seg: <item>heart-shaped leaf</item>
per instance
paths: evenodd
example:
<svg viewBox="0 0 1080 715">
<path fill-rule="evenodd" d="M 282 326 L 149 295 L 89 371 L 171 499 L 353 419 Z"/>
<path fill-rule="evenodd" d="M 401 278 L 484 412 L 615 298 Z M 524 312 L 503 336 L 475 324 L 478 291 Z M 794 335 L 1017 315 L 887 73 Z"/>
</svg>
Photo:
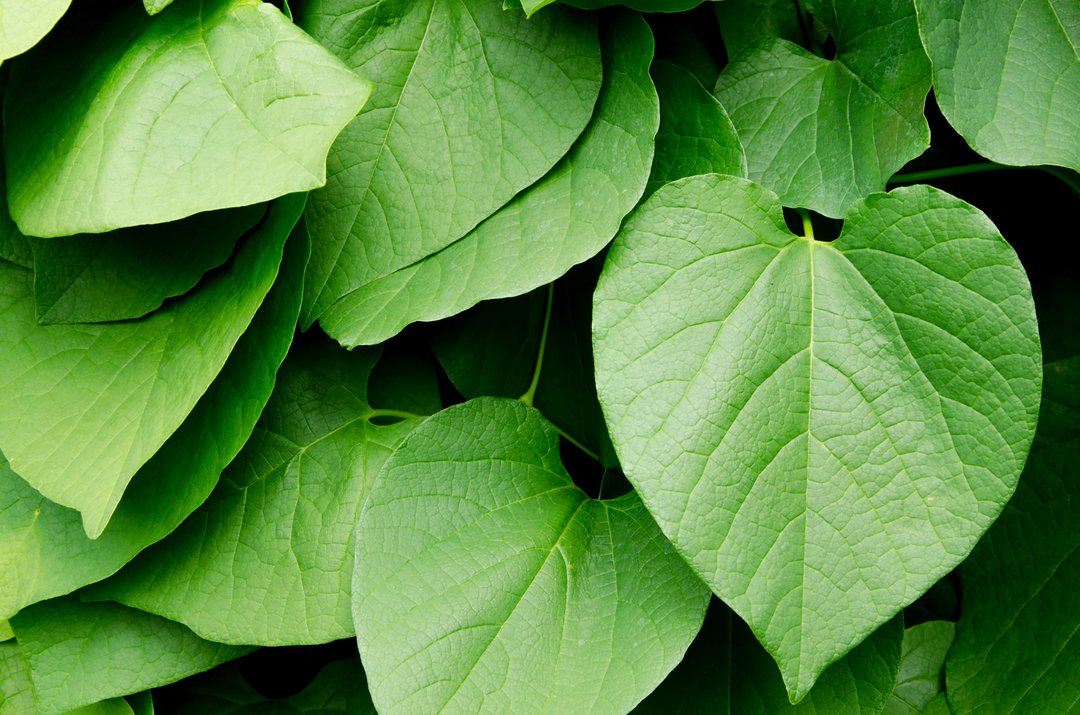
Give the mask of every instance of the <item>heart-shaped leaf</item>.
<svg viewBox="0 0 1080 715">
<path fill-rule="evenodd" d="M 257 0 L 190 0 L 152 18 L 136 2 L 128 3 L 98 26 L 98 15 L 67 20 L 49 39 L 14 65 L 5 104 L 5 145 L 10 211 L 24 234 L 45 237 L 102 232 L 126 226 L 166 222 L 211 209 L 248 205 L 324 185 L 326 154 L 335 137 L 362 107 L 372 87 L 268 4 Z"/>
<path fill-rule="evenodd" d="M 369 107 L 344 130 L 331 151 L 327 186 L 312 195 L 307 217 L 314 248 L 306 289 L 303 325 L 307 325 L 339 299 L 358 288 L 436 252 L 460 238 L 523 189 L 542 177 L 569 149 L 588 123 L 600 88 L 601 66 L 594 19 L 556 7 L 528 21 L 520 10 L 504 9 L 498 0 L 314 0 L 305 6 L 304 27 L 348 64 L 376 83 Z"/>
<path fill-rule="evenodd" d="M 680 659 L 702 622 L 709 593 L 664 539 L 634 493 L 613 500 L 593 501 L 573 484 L 559 460 L 559 436 L 537 411 L 517 401 L 482 398 L 441 411 L 421 424 L 386 463 L 358 523 L 353 595 L 357 637 L 374 701 L 380 712 L 507 711 L 522 707 L 537 713 L 624 713 L 653 689 Z"/>
<path fill-rule="evenodd" d="M 999 162 L 1018 165 L 1055 164 L 1080 170 L 1080 6 L 1073 0 L 916 0 L 920 35 L 933 65 L 934 96 L 947 119 L 978 153 Z"/>
<path fill-rule="evenodd" d="M 677 181 L 658 191 L 628 219 L 609 254 L 594 300 L 594 340 L 599 395 L 622 466 L 662 529 L 719 596 L 743 617 L 779 663 L 793 700 L 805 695 L 821 671 L 959 563 L 996 516 L 1013 491 L 1035 428 L 1041 378 L 1039 344 L 1030 287 L 1016 255 L 982 213 L 943 192 L 923 186 L 875 195 L 852 208 L 841 237 L 831 244 L 794 236 L 786 227 L 778 197 L 754 183 L 733 177 L 706 175 Z"/>
<path fill-rule="evenodd" d="M 883 187 L 890 176 L 929 146 L 929 131 L 922 109 L 930 86 L 930 66 L 920 43 L 912 0 L 866 2 L 859 0 L 807 0 L 806 6 L 833 34 L 837 53 L 832 60 L 817 56 L 788 41 L 778 38 L 757 43 L 735 56 L 717 80 L 716 95 L 728 112 L 745 148 L 750 178 L 778 193 L 785 205 L 810 208 L 829 216 L 843 217 L 852 203 Z"/>
</svg>

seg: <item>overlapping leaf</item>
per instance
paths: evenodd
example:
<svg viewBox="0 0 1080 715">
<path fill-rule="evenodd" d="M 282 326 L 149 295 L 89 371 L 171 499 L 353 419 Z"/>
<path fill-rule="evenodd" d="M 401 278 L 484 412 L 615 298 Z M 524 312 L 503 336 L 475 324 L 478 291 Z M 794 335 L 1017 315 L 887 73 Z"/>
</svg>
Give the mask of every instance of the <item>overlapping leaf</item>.
<svg viewBox="0 0 1080 715">
<path fill-rule="evenodd" d="M 89 325 L 37 326 L 30 272 L 12 264 L 0 264 L 0 446 L 13 470 L 49 499 L 80 511 L 88 536 L 100 536 L 133 475 L 161 446 L 183 421 L 220 371 L 275 280 L 286 240 L 304 205 L 304 196 L 295 195 L 276 202 L 261 226 L 249 236 L 228 269 L 208 279 L 198 291 L 140 321 Z"/>
<path fill-rule="evenodd" d="M 705 0 L 561 0 L 572 6 L 590 10 L 594 10 L 615 5 L 623 5 L 644 12 L 678 12 L 690 9 L 702 3 Z M 526 12 L 530 16 L 538 10 L 557 1 L 555 0 L 522 0 L 521 5 Z"/>
<path fill-rule="evenodd" d="M 981 212 L 944 193 L 922 186 L 873 196 L 851 209 L 842 237 L 828 244 L 789 233 L 776 195 L 744 179 L 711 175 L 681 180 L 658 191 L 627 220 L 609 255 L 594 301 L 594 337 L 599 395 L 624 469 L 663 530 L 720 597 L 745 619 L 778 662 L 794 700 L 806 694 L 821 671 L 960 562 L 1011 495 L 1027 454 L 1039 407 L 1040 356 L 1030 286 L 1015 254 Z"/>
<path fill-rule="evenodd" d="M 1080 696 L 1080 651 L 1074 636 L 1080 624 L 1080 535 L 1074 509 L 1080 494 L 1080 357 L 1046 364 L 1044 400 L 1036 440 L 1015 497 L 963 567 L 964 607 L 947 663 L 948 699 L 957 712 L 1067 712 L 1075 709 Z"/>
<path fill-rule="evenodd" d="M 299 231 L 288 240 L 280 276 L 216 378 L 185 421 L 134 477 L 106 528 L 97 539 L 88 539 L 78 512 L 48 501 L 14 473 L 0 456 L 0 529 L 0 617 L 10 616 L 27 604 L 64 594 L 112 574 L 144 548 L 168 534 L 209 495 L 220 474 L 246 441 L 273 388 L 276 372 L 291 343 L 301 299 L 303 270 L 308 253 L 306 235 Z"/>
<path fill-rule="evenodd" d="M 39 322 L 45 324 L 114 321 L 140 317 L 159 307 L 165 299 L 185 293 L 193 287 L 205 272 L 219 266 L 227 260 L 240 236 L 254 225 L 265 212 L 265 205 L 252 206 L 204 213 L 159 226 L 129 228 L 98 235 L 84 235 L 47 239 L 29 239 L 33 252 L 34 288 Z"/>
<path fill-rule="evenodd" d="M 888 177 L 929 146 L 929 130 L 923 114 L 924 101 L 930 86 L 930 65 L 920 44 L 912 0 L 892 0 L 870 3 L 853 0 L 808 0 L 805 4 L 818 20 L 832 31 L 837 53 L 832 60 L 814 55 L 784 39 L 760 42 L 738 53 L 717 79 L 716 95 L 729 114 L 746 150 L 749 177 L 777 193 L 785 205 L 806 207 L 834 217 L 843 217 L 854 202 L 885 187 Z"/>
<path fill-rule="evenodd" d="M 598 253 L 612 239 L 622 220 L 640 198 L 651 164 L 658 117 L 657 97 L 648 73 L 653 47 L 650 31 L 640 17 L 619 15 L 603 28 L 605 79 L 592 121 L 564 159 L 548 174 L 457 241 L 434 253 L 356 288 L 322 314 L 320 325 L 344 345 L 373 344 L 392 336 L 411 322 L 436 320 L 459 312 L 482 300 L 518 295 L 554 280 L 572 266 Z"/>
<path fill-rule="evenodd" d="M 83 603 L 72 596 L 31 606 L 12 619 L 19 645 L 29 667 L 36 699 L 36 712 L 49 715 L 176 681 L 242 655 L 254 649 L 222 645 L 202 640 L 182 625 L 113 603 Z"/>
<path fill-rule="evenodd" d="M 1080 6 L 1070 0 L 916 0 L 921 38 L 932 62 L 935 97 L 944 115 L 977 152 L 995 161 L 1015 165 L 1053 164 L 1080 169 Z"/>
<path fill-rule="evenodd" d="M 376 83 L 369 107 L 347 127 L 332 149 L 327 187 L 313 194 L 307 218 L 314 246 L 302 321 L 306 326 L 340 298 L 369 283 L 431 255 L 459 239 L 523 189 L 540 179 L 568 150 L 587 125 L 600 88 L 601 67 L 594 18 L 554 7 L 528 21 L 522 12 L 488 0 L 316 0 L 305 5 L 304 27 L 351 66 Z"/>
<path fill-rule="evenodd" d="M 92 597 L 112 599 L 186 624 L 202 637 L 221 642 L 271 645 L 321 643 L 353 635 L 350 592 L 353 528 L 375 473 L 397 443 L 418 421 L 413 419 L 380 426 L 370 421 L 379 413 L 367 403 L 367 381 L 378 351 L 347 353 L 328 341 L 321 341 L 292 353 L 281 369 L 275 392 L 248 444 L 224 474 L 215 492 L 173 535 L 143 553 L 115 577 L 88 590 Z"/>
<path fill-rule="evenodd" d="M 34 46 L 48 33 L 69 7 L 71 0 L 0 0 L 0 62 L 22 53 Z"/>
<path fill-rule="evenodd" d="M 324 185 L 326 151 L 343 126 L 357 114 L 371 87 L 282 16 L 272 5 L 256 0 L 192 0 L 153 17 L 132 2 L 97 26 L 96 16 L 69 21 L 13 68 L 5 109 L 5 139 L 10 211 L 24 234 L 45 237 L 104 231 L 132 225 L 166 222 L 206 210 L 247 205 Z"/>
<path fill-rule="evenodd" d="M 445 410 L 423 422 L 386 462 L 358 524 L 353 595 L 357 637 L 374 701 L 380 712 L 507 711 L 524 704 L 537 713 L 624 713 L 648 693 L 679 660 L 700 626 L 709 593 L 661 535 L 634 493 L 606 501 L 591 500 L 573 484 L 559 460 L 559 437 L 539 413 L 517 401 L 483 397 Z"/>
<path fill-rule="evenodd" d="M 903 653 L 895 687 L 883 711 L 884 715 L 919 715 L 925 712 L 934 699 L 944 695 L 946 656 L 954 638 L 955 624 L 948 621 L 928 621 L 904 630 Z"/>
</svg>

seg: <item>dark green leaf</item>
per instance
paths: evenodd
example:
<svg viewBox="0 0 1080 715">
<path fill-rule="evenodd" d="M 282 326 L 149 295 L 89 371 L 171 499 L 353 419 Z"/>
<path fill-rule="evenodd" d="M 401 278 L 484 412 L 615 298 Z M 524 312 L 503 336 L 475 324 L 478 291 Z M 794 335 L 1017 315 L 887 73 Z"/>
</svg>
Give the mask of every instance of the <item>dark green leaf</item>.
<svg viewBox="0 0 1080 715">
<path fill-rule="evenodd" d="M 918 715 L 925 712 L 935 698 L 944 693 L 946 656 L 953 641 L 956 624 L 946 621 L 929 621 L 905 630 L 903 640 L 903 654 L 895 687 L 884 710 L 884 715 Z"/>
</svg>

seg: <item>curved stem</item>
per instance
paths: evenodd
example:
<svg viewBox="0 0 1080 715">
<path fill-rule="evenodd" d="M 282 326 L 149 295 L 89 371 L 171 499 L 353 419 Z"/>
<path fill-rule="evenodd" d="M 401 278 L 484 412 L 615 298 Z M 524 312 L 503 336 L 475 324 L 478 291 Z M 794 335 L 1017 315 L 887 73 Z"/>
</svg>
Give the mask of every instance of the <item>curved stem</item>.
<svg viewBox="0 0 1080 715">
<path fill-rule="evenodd" d="M 550 283 L 548 287 L 547 301 L 536 362 L 531 382 L 527 390 L 518 400 L 529 406 L 533 406 L 533 402 L 540 378 L 552 312 L 554 284 Z"/>
<path fill-rule="evenodd" d="M 1057 178 L 1067 185 L 1073 192 L 1080 194 L 1080 176 L 1075 173 L 1058 167 L 1050 166 L 1042 166 L 1043 171 Z"/>
<path fill-rule="evenodd" d="M 582 452 L 597 462 L 602 463 L 600 456 L 594 452 L 556 425 L 548 421 L 551 425 L 561 437 L 565 439 Z"/>
<path fill-rule="evenodd" d="M 989 162 L 955 166 L 931 170 L 911 172 L 895 174 L 888 182 L 889 184 L 906 183 L 915 183 L 956 176 L 1000 170 L 1022 168 Z"/>
<path fill-rule="evenodd" d="M 804 233 L 803 237 L 810 240 L 814 240 L 813 226 L 809 212 L 804 209 L 797 209 L 802 219 Z"/>
<path fill-rule="evenodd" d="M 402 410 L 386 409 L 373 409 L 369 412 L 368 419 L 383 417 L 393 418 L 408 419 L 419 418 L 425 416 L 418 414 Z"/>
</svg>

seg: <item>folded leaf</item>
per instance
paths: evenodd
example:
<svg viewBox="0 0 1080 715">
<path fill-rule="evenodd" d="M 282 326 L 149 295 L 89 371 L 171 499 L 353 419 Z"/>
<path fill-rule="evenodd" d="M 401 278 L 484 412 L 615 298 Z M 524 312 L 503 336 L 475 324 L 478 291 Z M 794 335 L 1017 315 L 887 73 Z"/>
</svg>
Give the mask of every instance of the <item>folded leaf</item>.
<svg viewBox="0 0 1080 715">
<path fill-rule="evenodd" d="M 418 422 L 414 419 L 381 426 L 370 422 L 378 413 L 367 403 L 367 381 L 378 351 L 345 352 L 327 340 L 296 349 L 282 366 L 275 391 L 251 439 L 224 474 L 211 497 L 169 537 L 147 550 L 111 579 L 86 590 L 87 597 L 112 599 L 183 623 L 204 638 L 227 643 L 271 645 L 323 643 L 353 635 L 350 589 L 353 554 L 353 528 L 374 476 L 396 444 Z"/>
<path fill-rule="evenodd" d="M 30 606 L 12 619 L 18 642 L 28 663 L 36 695 L 37 712 L 48 715 L 176 681 L 250 652 L 254 648 L 228 646 L 202 640 L 182 625 L 113 603 L 81 603 L 76 595 Z"/>
<path fill-rule="evenodd" d="M 559 460 L 559 436 L 537 411 L 517 401 L 483 397 L 445 410 L 421 423 L 386 463 L 357 524 L 353 595 L 357 637 L 373 698 L 379 712 L 507 712 L 526 703 L 531 711 L 557 713 L 625 713 L 676 665 L 701 624 L 709 593 L 662 536 L 633 492 L 613 500 L 593 501 L 574 485 Z"/>
<path fill-rule="evenodd" d="M 324 185 L 326 152 L 341 128 L 357 114 L 371 87 L 269 5 L 258 0 L 190 0 L 152 18 L 133 2 L 95 27 L 95 18 L 66 23 L 48 41 L 14 65 L 5 108 L 5 143 L 11 213 L 24 234 L 46 237 L 101 232 L 132 225 L 166 222 L 211 209 L 248 205 Z"/>
<path fill-rule="evenodd" d="M 932 62 L 935 99 L 949 121 L 977 152 L 997 162 L 1020 165 L 1055 164 L 1080 171 L 1080 21 L 1080 6 L 1069 0 L 916 0 L 921 38 Z"/>
<path fill-rule="evenodd" d="M 331 169 L 326 188 L 312 194 L 307 218 L 314 246 L 302 320 L 305 326 L 349 292 L 435 253 L 460 238 L 519 192 L 543 176 L 567 151 L 588 123 L 600 86 L 601 67 L 594 18 L 559 8 L 528 21 L 519 10 L 503 10 L 498 0 L 313 0 L 304 7 L 304 28 L 377 86 L 367 110 L 347 127 L 330 152 Z"/>
<path fill-rule="evenodd" d="M 247 440 L 274 386 L 275 374 L 291 343 L 301 300 L 303 271 L 308 254 L 307 235 L 298 229 L 288 241 L 279 277 L 217 377 L 181 426 L 134 476 L 107 527 L 97 539 L 87 538 L 78 512 L 49 501 L 12 472 L 0 454 L 0 527 L 0 617 L 10 616 L 28 604 L 64 594 L 112 574 L 144 548 L 170 533 L 209 495 L 221 473 Z"/>
<path fill-rule="evenodd" d="M 962 568 L 964 608 L 946 666 L 949 701 L 958 712 L 1067 712 L 1075 709 L 1080 693 L 1080 648 L 1074 636 L 1080 626 L 1080 536 L 1075 506 L 1080 496 L 1080 357 L 1046 364 L 1043 409 L 1030 458 L 1014 498 Z"/>
<path fill-rule="evenodd" d="M 49 499 L 81 512 L 86 533 L 93 539 L 102 533 L 131 478 L 185 419 L 220 370 L 275 280 L 286 239 L 304 206 L 304 196 L 298 194 L 276 202 L 265 220 L 246 240 L 228 269 L 209 278 L 197 291 L 142 320 L 110 324 L 38 326 L 36 320 L 30 272 L 11 264 L 0 264 L 0 446 L 13 470 Z"/>
<path fill-rule="evenodd" d="M 820 58 L 784 39 L 765 40 L 733 57 L 718 79 L 715 95 L 728 112 L 745 148 L 750 178 L 779 194 L 784 205 L 806 207 L 832 217 L 843 217 L 854 202 L 883 188 L 891 175 L 929 146 L 929 130 L 922 110 L 930 84 L 930 65 L 920 44 L 912 0 L 867 3 L 856 0 L 807 0 L 806 6 L 820 22 L 832 31 L 836 46 L 835 59 Z"/>
<path fill-rule="evenodd" d="M 35 295 L 38 319 L 42 324 L 114 321 L 140 317 L 156 309 L 168 298 L 185 293 L 195 285 L 205 272 L 219 266 L 227 260 L 240 236 L 254 225 L 265 212 L 265 205 L 256 205 L 200 214 L 159 226 L 129 228 L 98 235 L 85 235 L 47 239 L 32 238 Z"/>
<path fill-rule="evenodd" d="M 594 301 L 594 344 L 599 395 L 622 466 L 661 528 L 704 579 L 748 624 L 778 662 L 793 701 L 805 696 L 820 672 L 959 564 L 996 516 L 1015 488 L 1036 424 L 1041 376 L 1039 344 L 1030 287 L 1016 255 L 982 213 L 948 194 L 922 186 L 875 195 L 851 208 L 841 237 L 831 244 L 789 233 L 776 195 L 742 178 L 707 175 L 681 180 L 659 190 L 628 219 L 608 256 Z"/>
<path fill-rule="evenodd" d="M 0 0 L 0 62 L 20 54 L 37 44 L 53 27 L 69 7 L 71 0 Z"/>
</svg>

